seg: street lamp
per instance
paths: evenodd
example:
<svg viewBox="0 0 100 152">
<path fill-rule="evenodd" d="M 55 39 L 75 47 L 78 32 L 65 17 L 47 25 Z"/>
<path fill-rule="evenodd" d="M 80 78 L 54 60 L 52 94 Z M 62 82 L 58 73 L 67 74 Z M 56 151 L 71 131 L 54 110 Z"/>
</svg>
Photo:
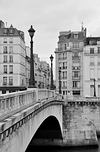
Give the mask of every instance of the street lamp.
<svg viewBox="0 0 100 152">
<path fill-rule="evenodd" d="M 31 39 L 30 44 L 30 75 L 29 84 L 29 88 L 35 88 L 35 83 L 34 70 L 34 63 L 33 50 L 33 38 L 35 31 L 32 26 L 31 24 L 31 27 L 28 31 Z"/>
<path fill-rule="evenodd" d="M 50 58 L 51 62 L 51 84 L 50 89 L 53 90 L 54 89 L 53 80 L 53 58 L 54 58 L 51 54 Z"/>
<path fill-rule="evenodd" d="M 96 90 L 95 83 L 96 79 L 95 78 L 93 79 L 94 83 L 94 97 L 96 97 Z"/>
<path fill-rule="evenodd" d="M 61 67 L 59 67 L 59 94 L 61 94 Z"/>
</svg>

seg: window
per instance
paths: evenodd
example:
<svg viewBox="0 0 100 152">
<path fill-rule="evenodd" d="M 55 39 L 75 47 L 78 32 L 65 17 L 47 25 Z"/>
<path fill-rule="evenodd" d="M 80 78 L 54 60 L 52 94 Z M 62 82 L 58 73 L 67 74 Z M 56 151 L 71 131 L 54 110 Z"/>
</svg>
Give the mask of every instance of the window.
<svg viewBox="0 0 100 152">
<path fill-rule="evenodd" d="M 67 69 L 67 62 L 63 62 L 63 69 Z"/>
<path fill-rule="evenodd" d="M 90 48 L 90 54 L 94 54 L 94 48 Z"/>
<path fill-rule="evenodd" d="M 79 72 L 78 71 L 74 71 L 73 74 L 73 75 L 76 79 L 79 75 Z"/>
<path fill-rule="evenodd" d="M 67 48 L 65 43 L 65 45 L 65 51 Z"/>
<path fill-rule="evenodd" d="M 3 62 L 6 63 L 7 63 L 7 55 L 4 55 L 4 57 Z"/>
<path fill-rule="evenodd" d="M 9 38 L 9 43 L 13 43 L 13 38 L 11 38 L 13 37 Z"/>
<path fill-rule="evenodd" d="M 73 81 L 73 88 L 80 88 L 80 81 Z"/>
<path fill-rule="evenodd" d="M 67 81 L 63 81 L 63 87 L 66 88 L 67 86 Z"/>
<path fill-rule="evenodd" d="M 7 52 L 7 46 L 4 46 L 3 49 L 3 53 L 6 54 Z"/>
<path fill-rule="evenodd" d="M 4 73 L 7 73 L 7 65 L 2 66 L 4 67 Z"/>
<path fill-rule="evenodd" d="M 90 79 L 93 79 L 95 75 L 95 73 L 94 69 L 90 69 Z"/>
<path fill-rule="evenodd" d="M 65 95 L 65 91 L 63 91 L 63 95 Z"/>
<path fill-rule="evenodd" d="M 80 95 L 80 91 L 78 90 L 74 91 L 73 90 L 73 95 Z"/>
<path fill-rule="evenodd" d="M 4 38 L 4 39 L 3 43 L 7 43 L 7 38 Z"/>
<path fill-rule="evenodd" d="M 63 74 L 63 79 L 66 79 L 67 77 L 67 71 L 64 71 Z"/>
<path fill-rule="evenodd" d="M 13 52 L 13 46 L 10 46 L 9 49 L 9 54 L 12 54 Z"/>
<path fill-rule="evenodd" d="M 61 53 L 58 54 L 58 58 L 60 61 L 61 57 Z"/>
<path fill-rule="evenodd" d="M 98 54 L 100 54 L 100 47 L 98 47 Z"/>
<path fill-rule="evenodd" d="M 9 78 L 9 85 L 13 85 L 13 77 L 11 75 Z"/>
<path fill-rule="evenodd" d="M 14 29 L 12 28 L 10 28 L 9 31 L 10 34 L 13 34 L 14 33 Z"/>
<path fill-rule="evenodd" d="M 5 34 L 7 34 L 8 30 L 5 28 L 3 32 Z"/>
<path fill-rule="evenodd" d="M 77 81 L 73 81 L 73 87 L 76 88 L 77 88 Z"/>
<path fill-rule="evenodd" d="M 13 65 L 9 65 L 9 73 L 12 74 L 13 72 Z"/>
<path fill-rule="evenodd" d="M 94 96 L 94 85 L 90 85 L 90 96 Z"/>
<path fill-rule="evenodd" d="M 98 62 L 97 65 L 100 66 L 100 62 Z"/>
<path fill-rule="evenodd" d="M 9 62 L 12 63 L 13 61 L 13 56 L 11 54 L 9 57 Z"/>
<path fill-rule="evenodd" d="M 78 52 L 74 52 L 72 55 L 72 60 L 80 60 L 80 57 Z"/>
<path fill-rule="evenodd" d="M 3 77 L 3 85 L 7 85 L 7 77 Z"/>
<path fill-rule="evenodd" d="M 77 39 L 78 39 L 78 34 L 74 34 L 74 38 Z"/>
<path fill-rule="evenodd" d="M 90 66 L 94 66 L 94 57 L 90 57 Z"/>
<path fill-rule="evenodd" d="M 79 48 L 79 43 L 73 43 L 73 48 Z"/>
<path fill-rule="evenodd" d="M 94 66 L 94 62 L 90 62 L 90 66 Z"/>
<path fill-rule="evenodd" d="M 100 85 L 98 85 L 98 95 L 100 98 Z"/>
</svg>

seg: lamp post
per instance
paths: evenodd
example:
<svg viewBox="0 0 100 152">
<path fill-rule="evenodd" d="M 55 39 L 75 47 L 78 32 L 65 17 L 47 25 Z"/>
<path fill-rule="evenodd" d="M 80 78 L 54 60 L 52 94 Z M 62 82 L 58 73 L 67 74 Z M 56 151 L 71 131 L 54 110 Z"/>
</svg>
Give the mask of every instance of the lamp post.
<svg viewBox="0 0 100 152">
<path fill-rule="evenodd" d="M 31 39 L 30 44 L 30 75 L 29 84 L 29 88 L 35 88 L 35 83 L 34 70 L 34 63 L 33 50 L 33 38 L 35 31 L 32 26 L 31 24 L 31 27 L 28 31 Z"/>
<path fill-rule="evenodd" d="M 61 94 L 61 67 L 59 67 L 59 94 Z"/>
<path fill-rule="evenodd" d="M 95 83 L 96 79 L 95 78 L 93 79 L 94 83 L 94 97 L 96 97 L 96 90 Z"/>
<path fill-rule="evenodd" d="M 54 58 L 51 54 L 50 58 L 51 62 L 51 84 L 50 89 L 53 90 L 54 89 L 53 80 L 53 58 Z"/>
</svg>

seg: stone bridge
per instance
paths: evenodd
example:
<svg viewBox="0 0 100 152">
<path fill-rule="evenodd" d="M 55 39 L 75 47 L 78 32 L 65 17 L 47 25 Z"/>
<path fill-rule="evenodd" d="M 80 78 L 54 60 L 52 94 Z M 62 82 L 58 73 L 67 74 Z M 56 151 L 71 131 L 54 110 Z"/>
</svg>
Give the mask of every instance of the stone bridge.
<svg viewBox="0 0 100 152">
<path fill-rule="evenodd" d="M 45 139 L 43 140 L 52 139 L 62 139 L 62 131 L 63 133 L 62 126 L 62 104 L 63 104 L 62 100 L 62 96 L 58 94 L 53 91 L 48 90 L 28 89 L 30 90 L 7 94 L 0 96 L 0 147 L 0 152 L 25 152 L 30 142 L 31 145 L 32 143 L 32 138 L 38 134 L 39 136 L 38 138 Z M 41 132 L 39 134 L 39 127 L 41 131 L 42 129 L 42 135 Z M 38 140 L 37 137 L 35 138 Z"/>
<path fill-rule="evenodd" d="M 2 95 L 0 97 L 0 152 L 27 152 L 29 147 L 35 144 L 46 144 L 48 143 L 52 145 L 67 146 L 75 146 L 98 145 L 97 135 L 99 135 L 100 131 L 100 99 L 98 98 L 72 99 L 68 99 L 64 100 L 61 95 L 57 94 L 55 91 L 39 89 L 29 89 L 25 91 L 16 92 L 8 94 Z M 43 143 L 40 142 L 43 141 Z"/>
</svg>

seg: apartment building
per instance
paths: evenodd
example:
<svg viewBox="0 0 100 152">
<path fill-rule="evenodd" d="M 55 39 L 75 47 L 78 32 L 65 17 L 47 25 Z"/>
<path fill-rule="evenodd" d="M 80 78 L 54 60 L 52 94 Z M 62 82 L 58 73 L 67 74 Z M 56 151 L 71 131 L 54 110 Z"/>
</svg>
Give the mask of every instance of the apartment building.
<svg viewBox="0 0 100 152">
<path fill-rule="evenodd" d="M 83 53 L 84 41 L 86 37 L 86 27 L 85 29 L 82 27 L 81 31 L 64 31 L 59 33 L 58 49 L 57 47 L 55 51 L 56 65 L 56 90 L 59 91 L 59 78 L 62 80 L 61 81 L 61 91 L 64 96 L 65 96 L 68 94 L 76 96 L 82 96 L 83 94 L 83 65 L 82 67 L 83 61 Z M 61 79 L 60 77 L 59 74 L 59 68 L 61 71 Z"/>
<path fill-rule="evenodd" d="M 83 94 L 83 96 L 87 97 L 91 97 L 96 96 L 100 97 L 100 37 L 87 37 L 85 43 L 83 54 L 83 91 L 84 89 Z"/>
<path fill-rule="evenodd" d="M 5 25 L 3 21 L 0 21 L 0 93 L 4 93 L 11 92 L 15 91 L 22 90 L 26 89 L 26 70 L 25 63 L 26 51 L 25 47 L 24 32 L 19 30 L 15 28 L 11 25 L 10 27 L 5 27 Z"/>
<path fill-rule="evenodd" d="M 38 55 L 39 54 L 35 54 L 34 52 L 34 72 L 35 80 L 35 84 L 37 88 L 45 88 L 49 89 L 50 87 L 50 83 L 51 77 L 50 68 L 49 64 L 45 61 L 41 61 Z M 26 76 L 27 74 L 26 78 L 27 88 L 29 85 L 30 71 L 30 49 L 27 45 L 26 50 L 26 55 L 27 53 L 26 58 L 26 70 L 27 68 L 26 73 L 27 73 Z"/>
</svg>

